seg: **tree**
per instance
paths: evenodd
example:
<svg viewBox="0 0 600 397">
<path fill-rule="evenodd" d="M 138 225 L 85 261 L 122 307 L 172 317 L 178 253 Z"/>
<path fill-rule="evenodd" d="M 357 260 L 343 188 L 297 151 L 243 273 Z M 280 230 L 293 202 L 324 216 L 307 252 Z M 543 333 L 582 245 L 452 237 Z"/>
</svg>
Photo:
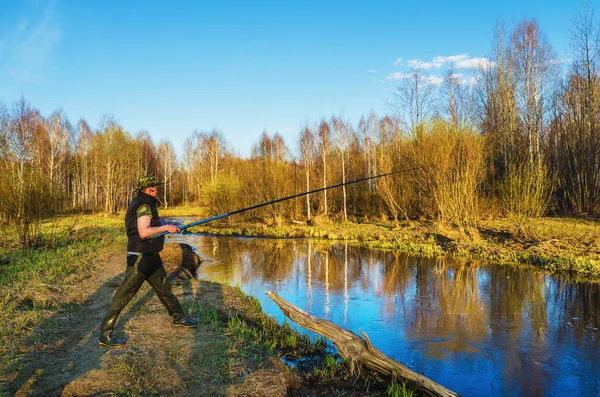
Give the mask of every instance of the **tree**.
<svg viewBox="0 0 600 397">
<path fill-rule="evenodd" d="M 226 151 L 226 141 L 221 131 L 214 129 L 211 133 L 205 140 L 203 150 L 208 166 L 211 182 L 215 182 L 219 171 L 219 167 L 225 157 Z"/>
<path fill-rule="evenodd" d="M 376 148 L 377 140 L 377 117 L 374 111 L 372 109 L 367 120 L 362 116 L 359 122 L 360 140 L 362 148 L 365 167 L 367 178 L 377 174 Z M 373 193 L 374 181 L 370 179 L 367 183 L 369 189 L 369 193 Z"/>
<path fill-rule="evenodd" d="M 71 144 L 73 135 L 71 126 L 63 112 L 60 109 L 52 114 L 47 121 L 47 126 L 48 136 L 47 143 L 48 143 L 46 159 L 49 179 L 54 182 L 61 175 L 58 175 L 62 170 L 69 157 Z"/>
<path fill-rule="evenodd" d="M 166 209 L 168 207 L 169 203 L 172 199 L 172 178 L 177 168 L 175 152 L 171 143 L 165 140 L 158 145 L 158 150 L 160 169 L 159 173 L 164 184 L 163 193 L 163 203 Z"/>
<path fill-rule="evenodd" d="M 333 128 L 335 145 L 340 157 L 340 164 L 342 172 L 342 183 L 346 182 L 347 165 L 349 157 L 349 150 L 351 138 L 354 133 L 353 129 L 348 121 L 343 120 L 343 116 L 332 118 L 331 124 Z M 346 185 L 342 185 L 343 199 L 343 217 L 344 221 L 347 221 L 347 200 Z"/>
<path fill-rule="evenodd" d="M 482 135 L 486 137 L 491 152 L 490 156 L 493 167 L 490 177 L 490 183 L 507 175 L 511 164 L 518 162 L 519 152 L 518 122 L 516 104 L 516 79 L 512 59 L 509 55 L 505 37 L 505 32 L 503 24 L 498 24 L 495 29 L 492 45 L 491 64 L 487 65 L 480 65 L 477 78 L 478 82 L 477 87 L 480 112 L 480 127 L 482 131 Z"/>
<path fill-rule="evenodd" d="M 306 187 L 306 191 L 311 191 L 310 182 L 310 178 L 312 166 L 314 160 L 315 142 L 315 137 L 313 133 L 309 128 L 307 124 L 301 128 L 300 136 L 298 142 L 298 150 L 299 148 L 301 162 L 304 168 Z M 307 219 L 311 220 L 311 204 L 310 195 L 306 195 L 306 201 Z"/>
<path fill-rule="evenodd" d="M 550 107 L 554 81 L 557 74 L 556 57 L 545 35 L 535 20 L 524 20 L 517 25 L 511 36 L 511 43 L 510 54 L 516 78 L 516 97 L 517 109 L 524 140 L 527 145 L 527 153 L 530 166 L 541 168 L 541 141 Z"/>
<path fill-rule="evenodd" d="M 41 221 L 44 216 L 52 215 L 53 211 L 56 207 L 50 181 L 42 175 L 35 163 L 34 148 L 34 143 L 38 141 L 39 126 L 43 123 L 38 110 L 34 109 L 22 98 L 14 104 L 11 113 L 4 106 L 0 106 L 0 118 L 2 153 L 0 160 L 0 194 L 0 207 L 2 218 L 16 230 L 21 242 L 25 246 L 31 246 L 38 243 L 41 237 Z"/>
<path fill-rule="evenodd" d="M 318 128 L 318 132 L 320 155 L 322 161 L 322 165 L 323 187 L 327 187 L 327 159 L 329 154 L 330 138 L 330 128 L 326 121 L 322 120 Z M 328 213 L 327 194 L 327 190 L 323 190 L 323 203 L 324 213 L 327 217 Z"/>
<path fill-rule="evenodd" d="M 453 129 L 463 128 L 472 121 L 472 110 L 473 106 L 469 88 L 463 83 L 461 75 L 455 73 L 454 65 L 451 64 L 445 74 L 441 89 L 441 95 L 445 102 L 444 111 L 450 124 Z"/>
<path fill-rule="evenodd" d="M 404 123 L 408 131 L 414 134 L 423 123 L 433 112 L 435 103 L 434 92 L 434 87 L 428 75 L 420 69 L 416 68 L 406 76 L 402 78 L 397 90 L 394 94 L 394 100 L 388 102 L 388 106 L 393 110 Z"/>
<path fill-rule="evenodd" d="M 560 191 L 563 205 L 566 210 L 582 213 L 589 212 L 598 212 L 600 203 L 600 82 L 598 74 L 600 55 L 600 30 L 594 20 L 593 12 L 586 5 L 583 11 L 574 21 L 571 29 L 570 48 L 573 60 L 569 73 L 562 85 L 561 91 L 556 103 L 550 143 L 550 154 L 553 166 L 559 176 Z"/>
<path fill-rule="evenodd" d="M 84 119 L 80 119 L 77 125 L 77 131 L 75 139 L 74 152 L 72 161 L 73 183 L 73 196 L 72 200 L 74 208 L 82 210 L 94 210 L 95 198 L 93 191 L 95 190 L 94 181 L 92 177 L 92 159 L 90 155 L 90 149 L 94 133 L 90 128 L 88 124 Z"/>
<path fill-rule="evenodd" d="M 288 175 L 288 150 L 282 137 L 279 133 L 275 133 L 272 137 L 264 130 L 259 141 L 252 149 L 252 158 L 254 162 L 255 170 L 253 178 L 253 191 L 259 194 L 258 201 L 270 201 L 285 196 L 287 182 L 290 179 Z M 264 209 L 274 217 L 279 217 L 283 215 L 284 211 L 282 205 L 275 205 Z"/>
</svg>

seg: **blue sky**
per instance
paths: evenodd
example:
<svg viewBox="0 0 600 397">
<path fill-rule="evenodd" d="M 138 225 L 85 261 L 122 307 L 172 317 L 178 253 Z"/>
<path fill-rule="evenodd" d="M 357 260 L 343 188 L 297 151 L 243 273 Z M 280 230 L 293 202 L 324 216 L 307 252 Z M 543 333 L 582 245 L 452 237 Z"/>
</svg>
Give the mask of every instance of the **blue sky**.
<svg viewBox="0 0 600 397">
<path fill-rule="evenodd" d="M 372 109 L 380 116 L 389 112 L 385 104 L 398 84 L 397 77 L 410 71 L 410 65 L 429 66 L 428 73 L 442 77 L 449 60 L 467 67 L 488 56 L 494 27 L 499 20 L 509 25 L 525 17 L 537 20 L 560 58 L 567 59 L 568 30 L 584 2 L 575 0 L 515 1 L 219 1 L 19 1 L 1 0 L 0 5 L 0 99 L 8 105 L 23 96 L 46 117 L 59 108 L 64 110 L 73 125 L 82 117 L 95 128 L 104 115 L 112 115 L 128 132 L 148 131 L 156 143 L 167 138 L 180 153 L 184 141 L 195 130 L 221 129 L 234 152 L 246 156 L 263 131 L 281 133 L 292 150 L 301 125 L 342 113 L 355 124 Z M 600 0 L 589 2 L 595 10 Z M 471 68 L 459 71 L 467 76 Z"/>
</svg>

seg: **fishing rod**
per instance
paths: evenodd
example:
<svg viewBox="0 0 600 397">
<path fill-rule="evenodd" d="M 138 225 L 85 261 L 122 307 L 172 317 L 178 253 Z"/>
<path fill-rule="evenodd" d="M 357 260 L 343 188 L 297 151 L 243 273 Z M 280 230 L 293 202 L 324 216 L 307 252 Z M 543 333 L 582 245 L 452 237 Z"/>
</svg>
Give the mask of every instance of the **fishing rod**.
<svg viewBox="0 0 600 397">
<path fill-rule="evenodd" d="M 363 178 L 355 180 L 332 185 L 309 191 L 300 193 L 282 198 L 258 204 L 226 213 L 225 213 L 208 218 L 193 222 L 192 223 L 180 226 L 180 231 L 182 234 L 186 234 L 185 230 L 189 228 L 210 222 L 237 214 L 269 205 L 295 198 L 315 193 L 334 188 L 383 177 L 395 174 L 407 172 L 415 170 L 421 167 L 415 167 L 407 169 L 394 171 L 387 173 Z M 168 234 L 168 232 L 163 232 L 152 237 L 155 238 Z"/>
</svg>

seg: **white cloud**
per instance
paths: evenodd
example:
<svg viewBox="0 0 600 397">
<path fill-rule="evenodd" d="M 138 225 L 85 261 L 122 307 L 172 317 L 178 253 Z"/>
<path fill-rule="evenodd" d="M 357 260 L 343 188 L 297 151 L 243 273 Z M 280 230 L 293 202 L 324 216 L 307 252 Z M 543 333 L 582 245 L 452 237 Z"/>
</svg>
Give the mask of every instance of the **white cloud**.
<svg viewBox="0 0 600 397">
<path fill-rule="evenodd" d="M 429 84 L 438 86 L 443 84 L 443 78 L 436 76 L 427 76 L 426 81 Z"/>
<path fill-rule="evenodd" d="M 391 81 L 389 80 L 397 81 L 409 79 L 413 78 L 413 72 L 405 74 L 398 72 L 389 74 L 384 80 Z M 441 85 L 443 82 L 443 78 L 436 76 L 424 76 L 424 80 L 426 84 L 435 85 Z"/>
<path fill-rule="evenodd" d="M 406 78 L 410 76 L 410 74 L 404 74 L 399 72 L 395 72 L 390 74 L 384 79 L 389 80 L 401 80 Z"/>
<path fill-rule="evenodd" d="M 441 63 L 433 62 L 424 62 L 420 60 L 416 59 L 412 59 L 407 62 L 407 63 L 410 68 L 417 69 L 425 69 L 425 70 L 433 68 L 439 68 L 443 65 Z"/>
<path fill-rule="evenodd" d="M 461 60 L 458 62 L 456 62 L 455 67 L 458 69 L 466 69 L 477 68 L 481 67 L 484 68 L 488 68 L 490 67 L 494 64 L 486 58 L 471 58 L 469 59 L 465 59 Z"/>
<path fill-rule="evenodd" d="M 61 40 L 62 33 L 55 16 L 53 3 L 49 3 L 42 11 L 40 15 L 22 19 L 14 28 L 0 37 L 0 57 L 3 61 L 0 65 L 0 70 L 11 77 L 22 81 L 31 82 L 38 80 L 42 75 L 47 64 Z"/>
<path fill-rule="evenodd" d="M 437 56 L 433 58 L 434 62 L 441 65 L 445 63 L 454 63 L 456 64 L 465 60 L 469 57 L 465 54 L 458 54 L 460 55 L 444 56 Z"/>
<path fill-rule="evenodd" d="M 377 73 L 377 70 L 376 70 L 370 69 L 372 70 L 368 70 L 368 73 Z"/>
<path fill-rule="evenodd" d="M 471 87 L 473 87 L 477 85 L 477 81 L 476 77 L 472 76 L 467 80 L 464 80 L 464 84 L 469 85 Z"/>
<path fill-rule="evenodd" d="M 454 76 L 464 85 L 474 85 L 476 80 L 472 77 L 474 70 L 480 67 L 487 68 L 493 67 L 494 63 L 483 57 L 469 57 L 468 54 L 463 53 L 449 56 L 435 56 L 429 61 L 423 61 L 419 59 L 411 59 L 402 63 L 407 66 L 405 67 L 415 70 L 429 71 L 433 74 L 422 73 L 426 83 L 437 86 L 443 85 L 444 77 L 440 76 L 446 68 L 452 64 L 455 71 Z M 383 81 L 399 81 L 412 77 L 412 72 L 394 72 L 386 76 Z M 464 70 L 464 73 L 457 73 L 456 70 Z M 397 62 L 402 61 L 399 57 Z"/>
<path fill-rule="evenodd" d="M 466 54 L 457 54 L 459 55 L 443 56 L 436 56 L 429 62 L 422 61 L 418 59 L 412 59 L 407 62 L 408 66 L 415 69 L 438 69 L 447 64 L 452 63 L 456 69 L 472 69 L 480 67 L 488 68 L 494 64 L 486 58 L 471 58 Z"/>
<path fill-rule="evenodd" d="M 402 58 L 397 58 L 395 62 L 394 63 L 395 66 L 397 66 L 401 64 L 403 60 Z"/>
</svg>

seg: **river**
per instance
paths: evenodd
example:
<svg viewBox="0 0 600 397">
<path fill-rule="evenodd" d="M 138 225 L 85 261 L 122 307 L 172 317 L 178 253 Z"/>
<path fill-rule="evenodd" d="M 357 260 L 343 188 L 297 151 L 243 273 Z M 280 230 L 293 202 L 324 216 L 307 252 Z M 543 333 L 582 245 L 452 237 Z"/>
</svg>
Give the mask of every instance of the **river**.
<svg viewBox="0 0 600 397">
<path fill-rule="evenodd" d="M 531 267 L 513 267 L 447 258 L 427 258 L 318 240 L 221 237 L 203 235 L 169 236 L 170 241 L 189 243 L 204 260 L 198 271 L 199 278 L 240 286 L 245 292 L 258 298 L 265 312 L 284 322 L 284 315 L 263 291 L 272 290 L 298 307 L 356 333 L 363 330 L 383 353 L 464 396 L 600 396 L 600 283 L 572 282 Z"/>
</svg>

